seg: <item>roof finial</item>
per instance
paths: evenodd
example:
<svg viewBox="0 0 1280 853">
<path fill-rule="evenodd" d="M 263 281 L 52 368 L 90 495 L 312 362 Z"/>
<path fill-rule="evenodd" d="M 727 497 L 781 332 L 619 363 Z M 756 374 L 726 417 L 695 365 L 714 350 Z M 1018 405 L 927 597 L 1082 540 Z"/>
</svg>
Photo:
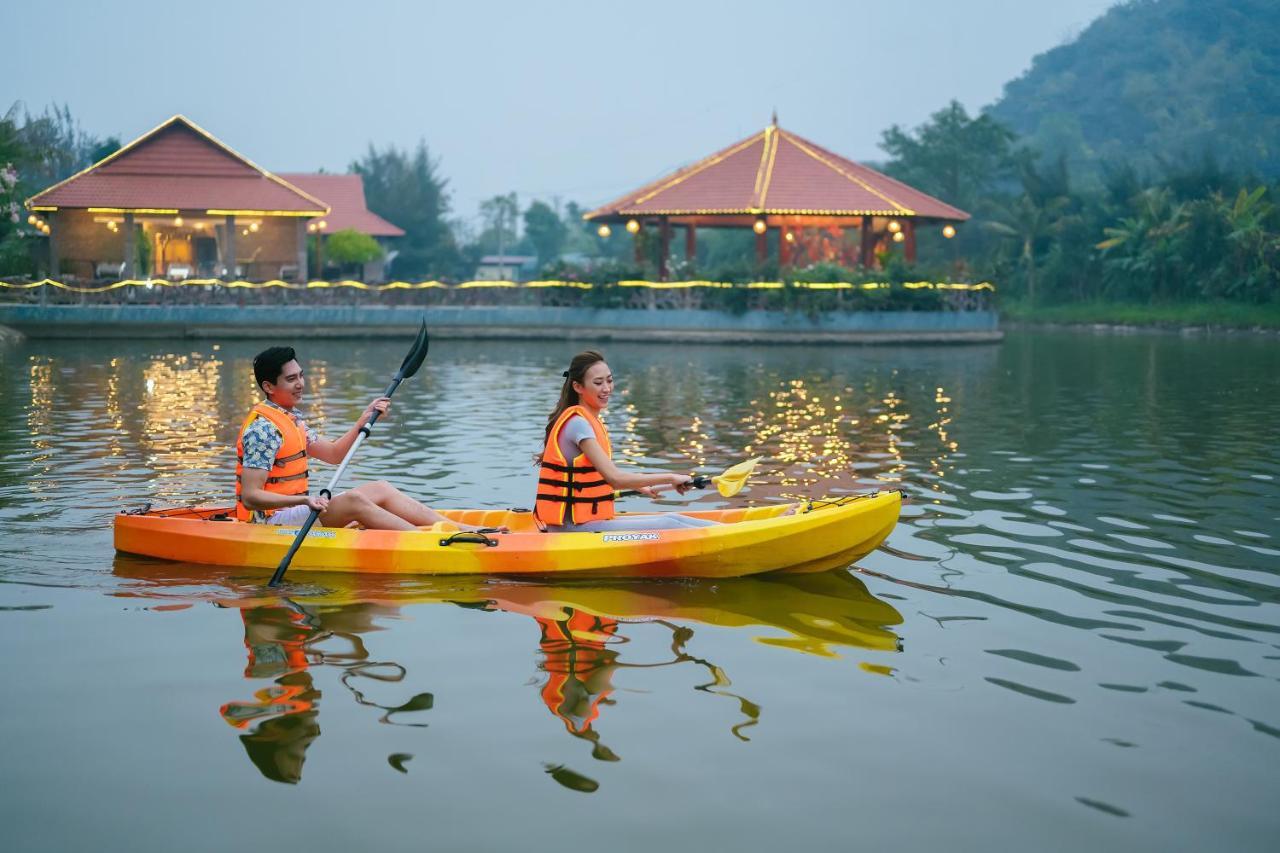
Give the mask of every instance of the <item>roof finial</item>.
<svg viewBox="0 0 1280 853">
<path fill-rule="evenodd" d="M 772 112 L 771 126 L 777 127 L 778 123 L 777 111 L 775 106 Z"/>
</svg>

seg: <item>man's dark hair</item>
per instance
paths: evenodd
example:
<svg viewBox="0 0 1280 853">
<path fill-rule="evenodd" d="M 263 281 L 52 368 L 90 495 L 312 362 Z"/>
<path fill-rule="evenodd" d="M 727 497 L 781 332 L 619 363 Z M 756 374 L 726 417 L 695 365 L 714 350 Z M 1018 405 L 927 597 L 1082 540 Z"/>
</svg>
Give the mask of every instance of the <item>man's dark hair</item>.
<svg viewBox="0 0 1280 853">
<path fill-rule="evenodd" d="M 261 383 L 270 382 L 275 385 L 282 372 L 284 365 L 296 358 L 295 350 L 291 347 L 281 346 L 275 346 L 267 349 L 257 355 L 253 361 L 254 377 L 259 390 L 264 390 Z"/>
</svg>

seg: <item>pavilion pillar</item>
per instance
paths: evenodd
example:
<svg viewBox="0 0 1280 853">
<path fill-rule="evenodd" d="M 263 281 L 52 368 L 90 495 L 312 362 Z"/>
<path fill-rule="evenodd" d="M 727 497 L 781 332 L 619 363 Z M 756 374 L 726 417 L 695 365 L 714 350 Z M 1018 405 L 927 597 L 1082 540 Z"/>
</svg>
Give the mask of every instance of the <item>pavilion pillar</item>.
<svg viewBox="0 0 1280 853">
<path fill-rule="evenodd" d="M 637 267 L 643 269 L 645 262 L 643 247 L 643 236 L 644 226 L 642 222 L 637 229 L 632 235 L 633 245 L 634 261 Z"/>
<path fill-rule="evenodd" d="M 903 226 L 903 230 L 905 235 L 904 244 L 904 256 L 907 263 L 912 264 L 916 263 L 917 253 L 917 248 L 915 226 L 913 219 L 906 219 Z"/>
<path fill-rule="evenodd" d="M 224 275 L 232 280 L 236 279 L 236 247 L 237 227 L 234 215 L 229 214 L 225 216 L 224 231 L 224 238 L 222 246 L 222 253 L 221 264 L 224 269 Z"/>
<path fill-rule="evenodd" d="M 780 267 L 789 267 L 791 263 L 791 245 L 787 239 L 789 232 L 785 227 L 779 230 L 779 263 Z"/>
<path fill-rule="evenodd" d="M 308 254 L 306 222 L 303 217 L 296 217 L 295 221 L 298 279 L 301 283 L 305 283 L 309 280 L 308 265 Z"/>
<path fill-rule="evenodd" d="M 124 215 L 124 225 L 122 229 L 124 270 L 123 275 L 125 279 L 131 280 L 137 278 L 137 238 L 134 214 L 127 211 Z"/>
<path fill-rule="evenodd" d="M 671 227 L 669 219 L 665 217 L 661 219 L 660 228 L 660 248 L 659 271 L 659 280 L 665 282 L 668 277 L 669 256 L 670 252 L 671 232 Z"/>
<path fill-rule="evenodd" d="M 696 226 L 692 224 L 687 224 L 685 231 L 685 257 L 686 263 L 691 270 L 696 266 Z"/>
<path fill-rule="evenodd" d="M 866 269 L 871 269 L 874 264 L 874 237 L 872 216 L 863 216 L 860 231 L 860 264 Z"/>
<path fill-rule="evenodd" d="M 768 249 L 767 240 L 768 228 L 756 235 L 756 252 L 758 264 L 762 266 L 767 263 L 768 257 Z"/>
<path fill-rule="evenodd" d="M 60 273 L 59 244 L 59 234 L 58 213 L 54 211 L 49 211 L 46 220 L 50 229 L 47 242 L 49 257 L 49 277 L 54 280 L 58 280 Z M 47 286 L 41 291 L 46 290 Z"/>
</svg>

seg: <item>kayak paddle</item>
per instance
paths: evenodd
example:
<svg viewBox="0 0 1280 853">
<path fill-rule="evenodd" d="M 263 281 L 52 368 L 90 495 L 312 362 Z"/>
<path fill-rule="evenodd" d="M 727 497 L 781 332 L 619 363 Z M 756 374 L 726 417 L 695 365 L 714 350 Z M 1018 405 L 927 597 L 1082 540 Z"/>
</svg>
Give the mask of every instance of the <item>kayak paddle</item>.
<svg viewBox="0 0 1280 853">
<path fill-rule="evenodd" d="M 743 487 L 746 481 L 763 457 L 754 457 L 745 461 L 732 466 L 719 475 L 715 476 L 697 475 L 693 477 L 692 486 L 696 488 L 703 489 L 714 483 L 722 497 L 731 497 L 737 494 Z M 641 494 L 638 490 L 616 491 L 613 497 L 617 498 Z M 653 487 L 657 490 L 668 490 L 676 487 L 666 485 Z"/>
<path fill-rule="evenodd" d="M 382 396 L 390 398 L 403 380 L 411 377 L 417 372 L 427 355 L 429 343 L 427 329 L 424 319 L 412 348 L 406 356 L 400 367 Z M 364 440 L 369 434 L 382 412 L 375 410 L 365 425 L 360 428 L 359 434 L 346 454 L 327 487 L 320 491 L 320 495 L 330 499 L 347 466 Z M 299 531 L 289 549 L 275 571 L 268 585 L 274 587 L 280 583 L 292 559 L 317 519 L 320 512 L 312 509 L 306 521 Z"/>
</svg>

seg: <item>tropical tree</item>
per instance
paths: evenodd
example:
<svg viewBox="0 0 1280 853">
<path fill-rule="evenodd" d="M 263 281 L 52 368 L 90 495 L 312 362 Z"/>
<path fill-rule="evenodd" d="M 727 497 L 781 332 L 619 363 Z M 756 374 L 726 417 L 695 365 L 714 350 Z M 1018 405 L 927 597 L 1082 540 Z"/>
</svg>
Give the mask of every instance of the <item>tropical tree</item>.
<svg viewBox="0 0 1280 853">
<path fill-rule="evenodd" d="M 404 152 L 393 146 L 380 150 L 371 144 L 365 156 L 349 166 L 351 171 L 362 176 L 368 208 L 406 231 L 399 243 L 398 252 L 392 264 L 392 274 L 403 277 L 431 275 L 445 277 L 462 272 L 461 257 L 448 221 L 449 204 L 448 181 L 439 175 L 439 163 L 432 159 L 424 140 L 411 152 Z"/>
<path fill-rule="evenodd" d="M 504 195 L 497 195 L 482 201 L 479 207 L 480 216 L 483 223 L 483 229 L 477 243 L 486 250 L 502 255 L 511 251 L 518 238 L 519 201 L 516 192 L 511 192 Z"/>
<path fill-rule="evenodd" d="M 997 209 L 985 224 L 989 230 L 1011 242 L 1016 248 L 1017 263 L 1024 277 L 1028 302 L 1034 303 L 1037 298 L 1037 273 L 1040 254 L 1053 237 L 1061 233 L 1068 223 L 1067 216 L 1072 204 L 1065 158 L 1060 158 L 1046 170 L 1038 166 L 1033 153 L 1024 151 L 1017 158 L 1019 178 L 1022 188 L 1022 193 Z"/>
<path fill-rule="evenodd" d="M 1140 206 L 1138 212 L 1123 218 L 1115 225 L 1103 229 L 1106 238 L 1095 246 L 1103 252 L 1108 289 L 1114 292 L 1146 295 L 1166 298 L 1177 293 L 1180 283 L 1178 275 L 1182 236 L 1189 226 L 1188 209 L 1185 203 L 1173 202 L 1171 191 L 1166 187 L 1153 187 L 1141 193 L 1137 200 Z"/>
<path fill-rule="evenodd" d="M 534 247 L 540 267 L 557 259 L 563 249 L 569 232 L 564 222 L 552 207 L 541 201 L 534 201 L 525 211 L 524 216 L 525 234 Z"/>
<path fill-rule="evenodd" d="M 912 131 L 906 131 L 896 124 L 883 132 L 880 146 L 891 158 L 884 168 L 887 173 L 950 204 L 969 210 L 1009 175 L 1015 134 L 987 114 L 971 118 L 961 103 L 953 100 L 948 106 L 934 113 L 929 120 Z"/>
</svg>

